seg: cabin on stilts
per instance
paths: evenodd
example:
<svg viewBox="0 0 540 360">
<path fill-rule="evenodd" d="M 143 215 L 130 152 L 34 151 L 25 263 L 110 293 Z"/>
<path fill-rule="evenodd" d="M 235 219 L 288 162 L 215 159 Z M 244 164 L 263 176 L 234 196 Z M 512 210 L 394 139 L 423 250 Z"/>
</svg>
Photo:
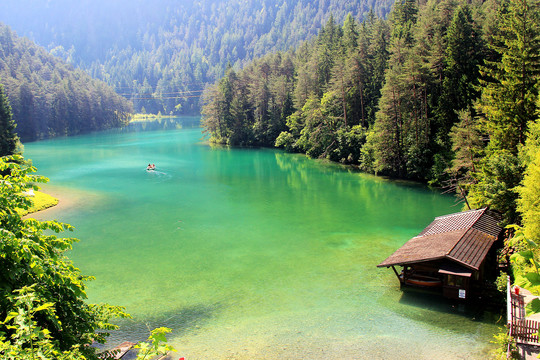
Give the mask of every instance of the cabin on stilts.
<svg viewBox="0 0 540 360">
<path fill-rule="evenodd" d="M 418 235 L 411 239 L 378 266 L 387 268 L 392 267 L 402 286 L 408 286 L 426 288 L 442 293 L 445 297 L 453 299 L 468 299 L 479 286 L 491 270 L 496 268 L 496 257 L 494 253 L 495 245 L 501 236 L 502 230 L 498 225 L 500 218 L 498 214 L 487 209 L 483 208 L 438 217 Z M 402 267 L 401 273 L 396 270 L 396 266 Z"/>
</svg>

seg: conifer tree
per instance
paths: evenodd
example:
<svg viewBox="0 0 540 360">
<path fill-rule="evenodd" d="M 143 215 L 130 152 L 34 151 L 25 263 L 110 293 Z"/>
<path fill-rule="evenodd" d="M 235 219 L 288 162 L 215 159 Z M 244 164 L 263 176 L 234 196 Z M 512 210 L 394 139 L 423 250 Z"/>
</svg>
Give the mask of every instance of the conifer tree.
<svg viewBox="0 0 540 360">
<path fill-rule="evenodd" d="M 406 172 L 408 131 L 411 112 L 411 96 L 414 96 L 408 80 L 405 65 L 410 55 L 414 43 L 413 28 L 417 18 L 417 9 L 415 1 L 404 0 L 406 1 L 396 3 L 391 18 L 392 28 L 391 32 L 392 36 L 390 50 L 391 54 L 388 63 L 388 67 L 385 73 L 385 83 L 381 90 L 381 97 L 379 101 L 379 110 L 376 115 L 374 127 L 375 136 L 368 137 L 368 145 L 374 149 L 378 165 L 376 171 L 399 177 L 406 177 Z"/>
<path fill-rule="evenodd" d="M 465 177 L 470 180 L 470 176 L 477 171 L 478 164 L 479 164 L 483 146 L 482 137 L 477 123 L 470 110 L 460 110 L 458 116 L 460 121 L 452 127 L 450 134 L 453 146 L 452 150 L 454 151 L 455 155 L 452 165 L 451 171 L 456 174 L 461 173 L 465 173 Z"/>
<path fill-rule="evenodd" d="M 375 115 L 378 109 L 378 103 L 381 96 L 381 89 L 384 84 L 384 77 L 390 55 L 389 49 L 390 37 L 390 28 L 388 22 L 381 19 L 377 19 L 367 25 L 364 32 L 364 41 L 369 42 L 366 45 L 368 49 L 367 54 L 367 69 L 369 69 L 370 79 L 366 82 L 365 103 L 365 107 L 367 123 L 371 126 L 375 121 Z"/>
<path fill-rule="evenodd" d="M 408 46 L 412 45 L 414 41 L 413 28 L 417 21 L 418 7 L 416 0 L 402 0 L 395 2 L 390 16 L 390 20 L 392 27 L 392 37 L 403 39 Z"/>
<path fill-rule="evenodd" d="M 518 145 L 525 143 L 529 122 L 535 119 L 537 110 L 538 86 L 538 81 L 540 74 L 540 5 L 538 0 L 504 0 L 500 6 L 499 15 L 501 33 L 494 36 L 497 41 L 490 45 L 493 50 L 499 54 L 501 58 L 500 62 L 489 61 L 480 69 L 484 78 L 481 82 L 482 89 L 481 100 L 476 108 L 483 114 L 490 137 L 490 149 L 505 149 L 517 155 Z"/>
<path fill-rule="evenodd" d="M 444 79 L 441 85 L 441 94 L 439 98 L 437 109 L 437 135 L 441 144 L 447 151 L 450 145 L 448 134 L 453 125 L 458 122 L 458 112 L 472 107 L 473 103 L 478 97 L 477 87 L 479 74 L 478 67 L 481 61 L 482 47 L 480 35 L 474 26 L 470 9 L 468 5 L 461 5 L 456 10 L 446 36 L 447 40 L 446 55 L 444 59 Z"/>
<path fill-rule="evenodd" d="M 323 94 L 331 80 L 332 70 L 335 60 L 335 55 L 341 42 L 342 30 L 335 22 L 333 16 L 330 17 L 325 26 L 321 30 L 317 39 L 317 53 L 314 59 L 317 64 L 317 88 L 319 97 L 322 97 Z"/>
<path fill-rule="evenodd" d="M 11 105 L 10 107 L 9 101 L 4 91 L 3 85 L 0 83 L 0 156 L 13 155 L 16 151 L 17 144 L 18 142 L 18 138 L 15 132 L 15 124 L 12 118 Z"/>
</svg>

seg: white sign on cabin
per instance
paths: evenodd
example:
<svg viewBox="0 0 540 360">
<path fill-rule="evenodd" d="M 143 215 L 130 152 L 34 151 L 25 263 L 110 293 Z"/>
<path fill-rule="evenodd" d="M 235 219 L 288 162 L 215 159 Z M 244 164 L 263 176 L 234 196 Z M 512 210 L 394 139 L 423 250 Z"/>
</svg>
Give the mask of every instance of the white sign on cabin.
<svg viewBox="0 0 540 360">
<path fill-rule="evenodd" d="M 459 289 L 459 298 L 461 299 L 465 299 L 466 297 L 466 290 L 464 289 Z"/>
</svg>

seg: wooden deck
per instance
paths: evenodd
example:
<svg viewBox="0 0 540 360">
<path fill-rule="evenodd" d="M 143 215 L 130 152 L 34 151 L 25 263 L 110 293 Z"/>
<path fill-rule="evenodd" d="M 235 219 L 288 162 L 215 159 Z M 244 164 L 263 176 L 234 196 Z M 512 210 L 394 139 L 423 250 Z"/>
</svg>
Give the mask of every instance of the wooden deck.
<svg viewBox="0 0 540 360">
<path fill-rule="evenodd" d="M 123 358 L 126 353 L 130 351 L 133 347 L 136 344 L 132 342 L 127 341 L 112 349 L 99 354 L 100 359 L 107 360 L 119 360 Z"/>
</svg>

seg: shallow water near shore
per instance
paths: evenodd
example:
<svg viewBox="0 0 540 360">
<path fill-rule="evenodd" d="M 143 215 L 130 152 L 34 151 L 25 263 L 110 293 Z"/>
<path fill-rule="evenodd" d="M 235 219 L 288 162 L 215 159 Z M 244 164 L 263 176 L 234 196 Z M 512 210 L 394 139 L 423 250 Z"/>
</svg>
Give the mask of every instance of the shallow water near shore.
<svg viewBox="0 0 540 360">
<path fill-rule="evenodd" d="M 167 124 L 169 130 L 145 129 L 114 131 L 25 144 L 25 157 L 32 159 L 39 173 L 51 179 L 50 189 L 77 200 L 53 210 L 37 215 L 73 224 L 77 230 L 72 235 L 80 239 L 69 256 L 84 273 L 98 278 L 88 285 L 89 302 L 105 302 L 125 306 L 134 319 L 121 321 L 122 328 L 109 339 L 111 347 L 125 340 L 138 341 L 148 337 L 148 328 L 164 326 L 174 329 L 169 340 L 187 359 L 484 359 L 497 326 L 497 315 L 446 301 L 436 297 L 401 291 L 392 270 L 375 268 L 378 264 L 410 238 L 416 235 L 436 216 L 458 211 L 453 198 L 414 184 L 393 182 L 299 155 L 264 149 L 232 149 L 211 147 L 203 142 L 196 118 L 177 119 L 184 127 Z M 145 171 L 147 163 L 156 163 L 156 171 Z"/>
</svg>

